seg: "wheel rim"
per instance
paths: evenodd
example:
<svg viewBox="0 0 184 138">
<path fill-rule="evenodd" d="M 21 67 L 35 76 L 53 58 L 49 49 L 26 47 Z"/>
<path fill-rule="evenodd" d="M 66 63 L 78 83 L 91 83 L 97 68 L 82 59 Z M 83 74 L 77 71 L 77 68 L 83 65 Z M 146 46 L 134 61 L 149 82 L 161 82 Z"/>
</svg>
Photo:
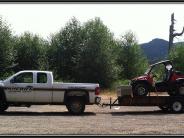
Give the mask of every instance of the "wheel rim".
<svg viewBox="0 0 184 138">
<path fill-rule="evenodd" d="M 76 113 L 80 111 L 81 109 L 81 103 L 77 101 L 73 102 L 71 105 L 72 111 Z"/>
<path fill-rule="evenodd" d="M 138 90 L 137 90 L 139 95 L 144 95 L 146 93 L 146 89 L 143 87 L 139 87 Z"/>
<path fill-rule="evenodd" d="M 174 111 L 178 112 L 182 110 L 182 106 L 181 102 L 176 101 L 176 102 L 173 103 L 172 107 Z"/>
</svg>

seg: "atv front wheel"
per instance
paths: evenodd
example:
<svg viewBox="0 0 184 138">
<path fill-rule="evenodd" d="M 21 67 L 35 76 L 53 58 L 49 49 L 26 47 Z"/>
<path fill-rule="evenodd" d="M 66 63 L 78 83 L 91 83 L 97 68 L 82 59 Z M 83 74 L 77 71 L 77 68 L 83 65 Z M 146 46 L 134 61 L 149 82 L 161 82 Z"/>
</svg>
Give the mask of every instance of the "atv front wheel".
<svg viewBox="0 0 184 138">
<path fill-rule="evenodd" d="M 146 96 L 148 93 L 148 89 L 146 85 L 144 84 L 137 84 L 134 88 L 133 94 L 135 95 L 133 96 Z"/>
</svg>

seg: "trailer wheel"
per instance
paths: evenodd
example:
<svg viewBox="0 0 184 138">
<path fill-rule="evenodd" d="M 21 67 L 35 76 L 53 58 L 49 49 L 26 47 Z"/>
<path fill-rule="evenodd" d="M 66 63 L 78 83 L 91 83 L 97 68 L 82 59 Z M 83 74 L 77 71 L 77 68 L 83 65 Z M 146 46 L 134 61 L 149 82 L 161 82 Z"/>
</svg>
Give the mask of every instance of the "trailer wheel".
<svg viewBox="0 0 184 138">
<path fill-rule="evenodd" d="M 172 112 L 177 113 L 181 113 L 183 110 L 183 103 L 181 99 L 176 99 L 172 101 L 170 107 L 172 111 Z"/>
<path fill-rule="evenodd" d="M 146 85 L 141 83 L 142 84 L 138 84 L 135 86 L 133 94 L 136 96 L 146 96 L 148 93 L 148 89 Z"/>
<path fill-rule="evenodd" d="M 70 113 L 74 115 L 78 115 L 83 113 L 85 109 L 85 102 L 83 97 L 70 97 L 69 96 L 68 101 L 66 105 L 67 108 Z"/>
</svg>

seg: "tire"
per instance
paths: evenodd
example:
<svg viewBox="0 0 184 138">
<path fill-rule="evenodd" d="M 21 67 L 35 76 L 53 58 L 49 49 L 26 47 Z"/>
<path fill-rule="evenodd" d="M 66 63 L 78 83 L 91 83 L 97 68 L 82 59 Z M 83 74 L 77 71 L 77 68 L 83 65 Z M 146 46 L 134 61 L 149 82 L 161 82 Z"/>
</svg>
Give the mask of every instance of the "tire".
<svg viewBox="0 0 184 138">
<path fill-rule="evenodd" d="M 171 103 L 170 107 L 172 112 L 175 113 L 181 113 L 183 110 L 183 104 L 182 100 L 178 98 L 178 99 L 173 100 Z"/>
<path fill-rule="evenodd" d="M 85 103 L 84 98 L 80 97 L 70 97 L 69 96 L 68 101 L 66 106 L 69 112 L 74 115 L 79 115 L 83 113 L 85 109 Z"/>
<path fill-rule="evenodd" d="M 6 101 L 2 100 L 0 102 L 0 112 L 3 112 L 8 109 L 9 106 L 8 105 Z"/>
<path fill-rule="evenodd" d="M 137 84 L 136 86 L 135 84 L 133 95 L 136 96 L 146 96 L 148 93 L 148 89 L 146 85 L 144 84 Z"/>
<path fill-rule="evenodd" d="M 8 109 L 9 106 L 7 102 L 6 101 L 5 95 L 3 91 L 1 89 L 0 94 L 0 113 L 3 112 Z"/>
</svg>

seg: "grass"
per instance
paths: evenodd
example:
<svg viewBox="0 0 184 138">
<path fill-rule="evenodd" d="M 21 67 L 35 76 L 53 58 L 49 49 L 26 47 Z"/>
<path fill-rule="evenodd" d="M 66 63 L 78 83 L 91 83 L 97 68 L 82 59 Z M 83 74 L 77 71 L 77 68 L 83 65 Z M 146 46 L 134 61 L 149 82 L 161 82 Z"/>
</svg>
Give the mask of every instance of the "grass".
<svg viewBox="0 0 184 138">
<path fill-rule="evenodd" d="M 114 97 L 112 98 L 117 97 L 117 93 L 116 90 L 106 89 L 102 89 L 100 92 L 100 96 L 105 97 L 103 98 L 107 98 Z"/>
</svg>

